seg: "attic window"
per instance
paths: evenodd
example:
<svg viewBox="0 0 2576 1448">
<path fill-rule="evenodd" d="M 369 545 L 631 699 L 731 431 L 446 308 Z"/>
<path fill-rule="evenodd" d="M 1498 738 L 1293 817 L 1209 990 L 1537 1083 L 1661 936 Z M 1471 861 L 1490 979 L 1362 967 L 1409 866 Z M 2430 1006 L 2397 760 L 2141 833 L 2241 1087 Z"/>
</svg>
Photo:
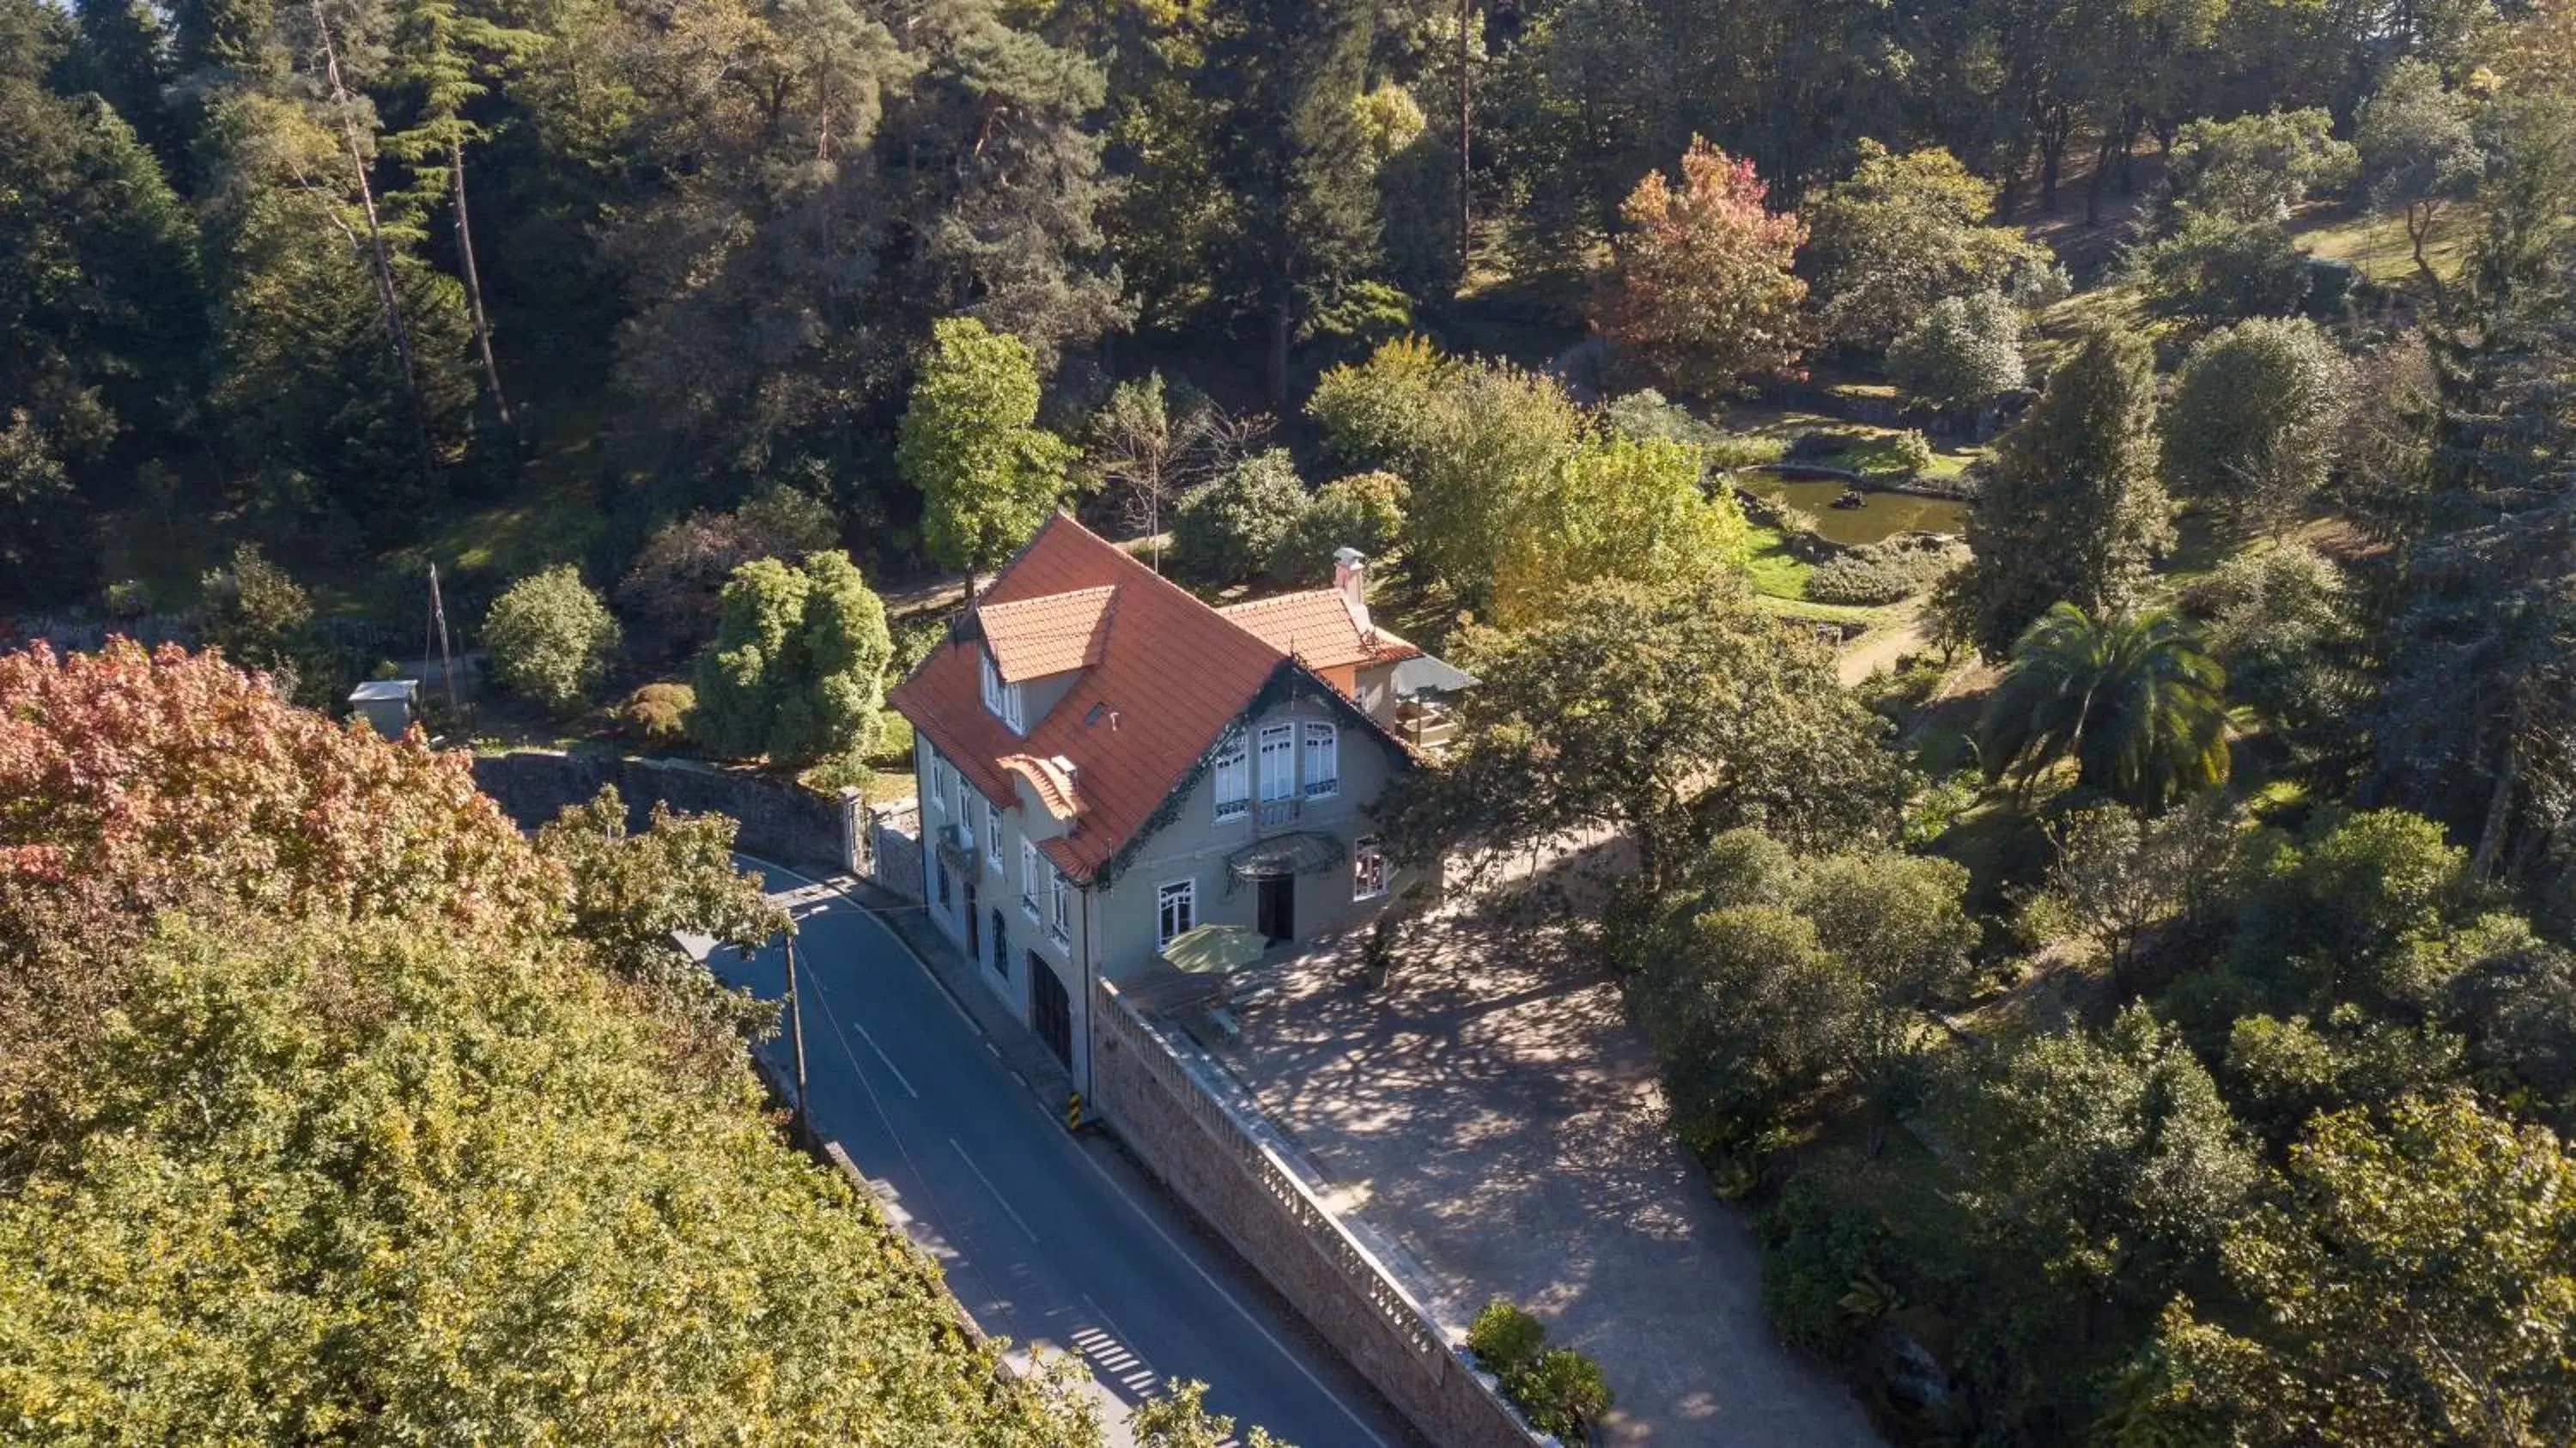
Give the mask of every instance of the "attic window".
<svg viewBox="0 0 2576 1448">
<path fill-rule="evenodd" d="M 1084 721 L 1086 727 L 1097 725 L 1102 718 L 1108 713 L 1108 707 L 1104 700 L 1095 703 L 1085 712 Z"/>
<path fill-rule="evenodd" d="M 983 702 L 988 711 L 1003 721 L 1014 734 L 1024 734 L 1025 728 L 1021 691 L 1019 684 L 1003 682 L 989 650 L 979 654 Z"/>
</svg>

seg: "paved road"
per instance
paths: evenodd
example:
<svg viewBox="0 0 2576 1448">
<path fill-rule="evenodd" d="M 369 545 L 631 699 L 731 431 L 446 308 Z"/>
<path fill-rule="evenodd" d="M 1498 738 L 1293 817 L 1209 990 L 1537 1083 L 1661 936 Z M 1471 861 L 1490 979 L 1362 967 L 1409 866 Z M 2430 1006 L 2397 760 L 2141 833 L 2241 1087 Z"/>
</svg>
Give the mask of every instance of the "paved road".
<svg viewBox="0 0 2576 1448">
<path fill-rule="evenodd" d="M 1089 1367 L 1111 1424 L 1169 1377 L 1209 1382 L 1208 1406 L 1307 1448 L 1397 1448 L 1411 1440 L 1381 1399 L 1258 1287 L 1238 1258 L 1200 1239 L 1187 1219 L 1109 1142 L 1068 1135 L 1003 1063 L 933 977 L 886 928 L 838 892 L 811 886 L 781 895 L 797 916 L 812 1115 L 819 1132 L 839 1141 L 945 1269 L 950 1286 L 979 1325 L 1022 1346 L 1078 1355 Z M 775 947 L 749 963 L 720 951 L 713 962 L 721 975 L 773 999 L 784 993 L 783 955 Z M 800 881 L 777 867 L 746 861 L 778 885 Z M 763 1051 L 783 1066 L 790 1050 L 783 1036 Z"/>
</svg>

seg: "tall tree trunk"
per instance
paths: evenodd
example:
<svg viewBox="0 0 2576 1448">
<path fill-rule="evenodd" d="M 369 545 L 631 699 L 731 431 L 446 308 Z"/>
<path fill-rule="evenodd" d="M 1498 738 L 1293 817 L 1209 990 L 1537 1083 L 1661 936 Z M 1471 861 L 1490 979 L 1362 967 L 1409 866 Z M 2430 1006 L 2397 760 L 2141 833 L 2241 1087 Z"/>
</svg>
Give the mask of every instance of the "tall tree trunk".
<svg viewBox="0 0 2576 1448">
<path fill-rule="evenodd" d="M 450 156 L 455 228 L 471 319 L 484 373 L 500 421 L 505 428 L 514 423 L 500 376 L 486 316 L 468 210 L 461 138 L 451 133 Z"/>
<path fill-rule="evenodd" d="M 1283 290 L 1273 307 L 1268 348 L 1266 385 L 1269 402 L 1274 416 L 1284 416 L 1287 404 L 1289 347 L 1293 329 L 1293 297 Z"/>
<path fill-rule="evenodd" d="M 2472 860 L 2473 874 L 2481 879 L 2490 878 L 2505 839 L 2520 768 L 2519 735 L 2527 720 L 2527 704 L 2518 700 L 2513 712 L 2481 834 Z"/>
<path fill-rule="evenodd" d="M 1470 262 L 1472 217 L 1470 187 L 1472 159 L 1472 96 L 1470 74 L 1469 26 L 1472 16 L 1472 0 L 1459 0 L 1457 52 L 1457 97 L 1459 130 L 1457 218 L 1461 290 L 1466 286 Z"/>
<path fill-rule="evenodd" d="M 373 272 L 390 339 L 400 365 L 409 398 L 418 412 L 417 375 L 390 263 L 390 252 L 383 236 L 380 217 L 369 179 L 365 154 L 353 116 L 353 103 L 342 76 L 329 23 L 319 0 L 314 0 L 311 11 L 323 50 L 326 77 L 365 218 Z"/>
</svg>

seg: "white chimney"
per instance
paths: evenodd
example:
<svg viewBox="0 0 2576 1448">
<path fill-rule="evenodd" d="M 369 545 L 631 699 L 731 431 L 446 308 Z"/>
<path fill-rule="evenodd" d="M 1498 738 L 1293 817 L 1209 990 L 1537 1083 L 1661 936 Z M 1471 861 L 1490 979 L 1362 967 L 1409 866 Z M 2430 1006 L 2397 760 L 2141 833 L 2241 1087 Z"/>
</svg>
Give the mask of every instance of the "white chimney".
<svg viewBox="0 0 2576 1448">
<path fill-rule="evenodd" d="M 1345 546 L 1335 551 L 1334 588 L 1343 598 L 1360 632 L 1365 637 L 1372 632 L 1365 596 L 1366 556 L 1355 548 Z"/>
</svg>

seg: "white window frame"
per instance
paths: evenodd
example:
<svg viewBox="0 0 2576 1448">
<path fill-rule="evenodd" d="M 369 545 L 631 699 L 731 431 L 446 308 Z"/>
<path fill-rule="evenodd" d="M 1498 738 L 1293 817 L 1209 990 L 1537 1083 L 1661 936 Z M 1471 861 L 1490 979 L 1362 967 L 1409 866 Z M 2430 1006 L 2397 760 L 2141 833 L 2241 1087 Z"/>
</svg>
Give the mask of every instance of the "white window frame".
<svg viewBox="0 0 2576 1448">
<path fill-rule="evenodd" d="M 1265 725 L 1259 732 L 1258 765 L 1258 799 L 1265 805 L 1297 798 L 1296 726 L 1292 724 Z M 1272 764 L 1274 757 L 1280 762 L 1274 771 Z"/>
<path fill-rule="evenodd" d="M 928 782 L 929 802 L 944 814 L 948 807 L 948 767 L 942 759 L 934 754 L 929 759 Z"/>
<path fill-rule="evenodd" d="M 1219 744 L 1212 771 L 1214 779 L 1214 818 L 1220 824 L 1249 817 L 1251 810 L 1251 787 L 1249 741 L 1243 730 L 1232 730 Z"/>
<path fill-rule="evenodd" d="M 976 840 L 976 823 L 968 800 L 972 797 L 981 797 L 972 792 L 962 772 L 952 771 L 955 793 L 953 817 L 962 839 L 965 853 L 969 861 L 973 858 Z"/>
<path fill-rule="evenodd" d="M 1157 925 L 1158 947 L 1167 946 L 1179 935 L 1196 927 L 1197 921 L 1195 902 L 1195 878 L 1162 883 L 1157 889 Z M 1175 926 L 1175 908 L 1177 904 L 1180 922 Z"/>
<path fill-rule="evenodd" d="M 1387 895 L 1389 871 L 1380 839 L 1373 837 L 1365 837 L 1355 842 L 1354 851 L 1353 902 L 1359 902 L 1381 898 Z"/>
<path fill-rule="evenodd" d="M 1041 918 L 1037 902 L 1040 864 L 1038 850 L 1033 842 L 1023 840 L 1021 846 L 1021 901 L 1025 915 L 1034 923 Z"/>
<path fill-rule="evenodd" d="M 1001 719 L 1014 734 L 1025 734 L 1024 710 L 1020 684 L 1003 682 L 989 647 L 979 653 L 982 697 L 988 712 Z"/>
<path fill-rule="evenodd" d="M 1302 725 L 1300 733 L 1300 756 L 1304 777 L 1303 796 L 1309 799 L 1330 798 L 1338 794 L 1338 727 L 1332 723 L 1308 721 Z"/>
<path fill-rule="evenodd" d="M 992 870 L 997 874 L 1004 873 L 1005 861 L 1000 808 L 988 800 L 985 804 L 985 817 L 987 837 L 986 844 L 987 860 Z"/>
<path fill-rule="evenodd" d="M 1049 938 L 1060 946 L 1069 946 L 1072 886 L 1063 873 L 1050 864 L 1050 917 L 1047 923 Z"/>
</svg>

